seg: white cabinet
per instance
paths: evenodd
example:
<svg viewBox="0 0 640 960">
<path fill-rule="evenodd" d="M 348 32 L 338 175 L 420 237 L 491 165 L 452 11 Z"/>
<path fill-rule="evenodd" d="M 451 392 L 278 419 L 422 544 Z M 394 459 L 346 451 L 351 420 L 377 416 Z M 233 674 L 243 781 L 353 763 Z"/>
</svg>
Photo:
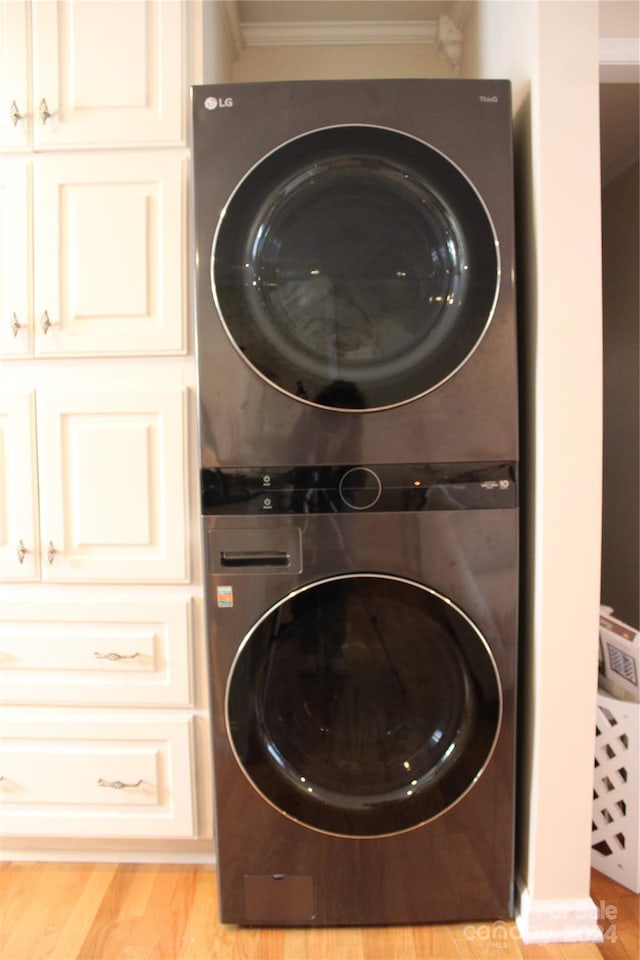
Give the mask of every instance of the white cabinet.
<svg viewBox="0 0 640 960">
<path fill-rule="evenodd" d="M 25 609 L 23 604 L 12 602 L 2 603 L 0 611 L 0 683 L 5 704 L 35 703 L 116 706 L 189 707 L 192 703 L 191 672 L 191 647 L 192 637 L 191 604 L 183 599 L 172 599 L 156 602 L 121 599 L 84 601 L 71 605 L 58 602 L 42 602 Z"/>
<path fill-rule="evenodd" d="M 186 391 L 178 387 L 136 389 L 97 378 L 91 390 L 85 385 L 72 389 L 45 386 L 37 389 L 34 420 L 34 394 L 8 390 L 0 395 L 0 570 L 3 579 L 60 582 L 185 582 L 189 575 L 189 543 L 185 459 L 188 453 L 186 426 Z M 33 473 L 37 461 L 38 481 Z M 37 503 L 33 491 L 40 489 Z"/>
<path fill-rule="evenodd" d="M 199 57 L 201 5 L 175 0 L 0 0 L 0 581 L 0 827 L 13 845 L 25 838 L 106 838 L 154 839 L 210 836 L 211 821 L 200 583 L 192 580 L 192 558 L 198 555 L 199 526 L 188 500 L 194 477 L 192 395 L 195 373 L 188 328 L 187 119 L 189 57 Z M 196 792 L 204 799 L 197 823 Z"/>
<path fill-rule="evenodd" d="M 89 164 L 84 158 L 47 158 L 36 161 L 34 171 L 34 310 L 36 355 L 51 356 L 99 354 L 118 355 L 177 353 L 184 350 L 183 276 L 185 272 L 184 173 L 185 159 L 181 154 L 157 152 L 152 154 L 93 155 Z"/>
<path fill-rule="evenodd" d="M 192 782 L 193 762 L 193 719 L 187 714 L 143 712 L 107 715 L 94 711 L 42 714 L 35 720 L 9 711 L 0 714 L 0 825 L 4 835 L 47 836 L 192 837 L 195 828 Z"/>
<path fill-rule="evenodd" d="M 31 106 L 30 63 L 30 28 L 29 5 L 27 0 L 0 0 L 0 146 L 4 149 L 23 149 L 29 146 L 32 121 L 30 114 Z"/>
<path fill-rule="evenodd" d="M 188 574 L 188 547 L 185 479 L 186 435 L 186 395 L 176 388 L 137 391 L 123 386 L 116 390 L 97 387 L 90 391 L 42 390 L 37 397 L 39 476 L 42 542 L 46 555 L 43 578 L 55 581 L 186 581 Z"/>
<path fill-rule="evenodd" d="M 0 141 L 5 148 L 45 150 L 69 147 L 124 146 L 135 144 L 164 144 L 184 142 L 185 60 L 183 19 L 187 5 L 177 0 L 129 0 L 125 3 L 115 3 L 110 0 L 67 0 L 55 3 L 50 0 L 3 0 L 0 10 Z"/>
<path fill-rule="evenodd" d="M 11 601 L 0 605 L 0 678 L 5 706 L 0 709 L 0 828 L 4 837 L 191 838 L 197 833 L 195 716 L 193 711 L 191 602 L 181 599 L 141 600 L 95 592 L 91 598 L 71 605 L 60 600 L 29 605 Z"/>
<path fill-rule="evenodd" d="M 0 357 L 26 357 L 152 355 L 185 353 L 186 202 L 185 155 L 180 151 L 155 151 L 151 154 L 122 152 L 111 155 L 37 157 L 33 161 L 13 159 L 2 163 L 0 191 L 2 218 L 0 228 Z"/>
<path fill-rule="evenodd" d="M 33 347 L 32 302 L 31 293 L 31 166 L 27 161 L 7 160 L 3 158 L 0 164 L 0 357 L 25 357 L 31 354 Z"/>
<path fill-rule="evenodd" d="M 33 391 L 15 389 L 0 393 L 0 581 L 33 581 L 40 577 L 40 549 L 37 504 L 37 471 L 35 417 L 35 395 Z"/>
</svg>

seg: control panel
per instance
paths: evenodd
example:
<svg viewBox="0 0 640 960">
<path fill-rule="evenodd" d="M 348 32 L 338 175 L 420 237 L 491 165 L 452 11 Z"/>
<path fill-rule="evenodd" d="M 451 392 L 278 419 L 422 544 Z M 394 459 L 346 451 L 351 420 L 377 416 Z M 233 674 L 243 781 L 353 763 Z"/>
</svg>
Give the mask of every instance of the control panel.
<svg viewBox="0 0 640 960">
<path fill-rule="evenodd" d="M 364 512 L 413 512 L 433 510 L 503 509 L 517 507 L 517 468 L 514 462 L 486 462 L 480 463 L 344 465 L 273 467 L 204 468 L 201 473 L 202 514 L 250 515 Z"/>
</svg>

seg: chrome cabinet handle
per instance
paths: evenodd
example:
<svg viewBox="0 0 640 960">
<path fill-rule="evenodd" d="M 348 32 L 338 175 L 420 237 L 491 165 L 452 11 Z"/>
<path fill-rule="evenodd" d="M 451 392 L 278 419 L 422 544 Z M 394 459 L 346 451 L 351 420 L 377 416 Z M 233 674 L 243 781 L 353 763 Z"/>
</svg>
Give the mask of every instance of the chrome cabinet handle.
<svg viewBox="0 0 640 960">
<path fill-rule="evenodd" d="M 52 115 L 48 108 L 48 106 L 45 98 L 42 98 L 39 105 L 39 114 L 42 124 L 45 125 L 47 121 Z"/>
<path fill-rule="evenodd" d="M 45 310 L 41 317 L 40 324 L 42 330 L 45 335 L 47 334 L 49 328 L 53 325 L 48 314 L 48 310 Z"/>
<path fill-rule="evenodd" d="M 21 564 L 23 564 L 25 557 L 28 552 L 21 539 L 18 543 L 16 552 L 18 561 Z"/>
<path fill-rule="evenodd" d="M 10 325 L 14 338 L 17 337 L 19 330 L 27 326 L 24 324 L 20 323 L 14 310 L 12 314 L 11 324 Z"/>
<path fill-rule="evenodd" d="M 15 100 L 13 100 L 10 106 L 10 118 L 13 125 L 17 126 L 18 122 L 26 118 L 26 115 L 21 114 Z"/>
<path fill-rule="evenodd" d="M 108 781 L 101 778 L 97 780 L 97 785 L 101 787 L 106 787 L 118 790 L 125 788 L 137 788 L 143 783 L 142 779 L 140 779 L 135 783 L 124 783 L 118 780 L 114 781 Z"/>
<path fill-rule="evenodd" d="M 58 552 L 53 545 L 52 541 L 49 541 L 47 551 L 47 558 L 49 565 L 52 565 L 56 554 Z"/>
<path fill-rule="evenodd" d="M 98 652 L 94 652 L 94 658 L 105 659 L 111 661 L 115 661 L 133 659 L 139 656 L 139 652 L 129 655 L 124 655 L 114 652 L 110 652 L 105 654 Z"/>
</svg>

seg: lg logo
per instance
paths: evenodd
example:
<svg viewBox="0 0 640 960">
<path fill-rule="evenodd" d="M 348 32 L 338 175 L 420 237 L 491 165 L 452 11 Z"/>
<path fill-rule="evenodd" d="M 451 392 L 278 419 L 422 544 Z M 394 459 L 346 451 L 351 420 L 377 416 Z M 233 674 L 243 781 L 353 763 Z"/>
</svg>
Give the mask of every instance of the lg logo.
<svg viewBox="0 0 640 960">
<path fill-rule="evenodd" d="M 231 97 L 221 98 L 211 97 L 206 98 L 204 102 L 205 109 L 212 111 L 218 108 L 228 108 L 233 106 L 233 100 Z"/>
</svg>

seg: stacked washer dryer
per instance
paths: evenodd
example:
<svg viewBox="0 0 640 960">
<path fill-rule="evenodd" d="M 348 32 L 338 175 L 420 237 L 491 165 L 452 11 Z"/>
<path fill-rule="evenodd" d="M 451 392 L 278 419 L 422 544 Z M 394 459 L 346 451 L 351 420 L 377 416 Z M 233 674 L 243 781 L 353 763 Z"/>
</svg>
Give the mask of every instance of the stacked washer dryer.
<svg viewBox="0 0 640 960">
<path fill-rule="evenodd" d="M 505 917 L 512 912 L 513 871 L 515 691 L 518 583 L 517 400 L 510 88 L 505 81 L 368 80 L 204 86 L 192 90 L 201 481 L 221 920 L 241 924 L 326 925 L 448 921 Z"/>
</svg>

